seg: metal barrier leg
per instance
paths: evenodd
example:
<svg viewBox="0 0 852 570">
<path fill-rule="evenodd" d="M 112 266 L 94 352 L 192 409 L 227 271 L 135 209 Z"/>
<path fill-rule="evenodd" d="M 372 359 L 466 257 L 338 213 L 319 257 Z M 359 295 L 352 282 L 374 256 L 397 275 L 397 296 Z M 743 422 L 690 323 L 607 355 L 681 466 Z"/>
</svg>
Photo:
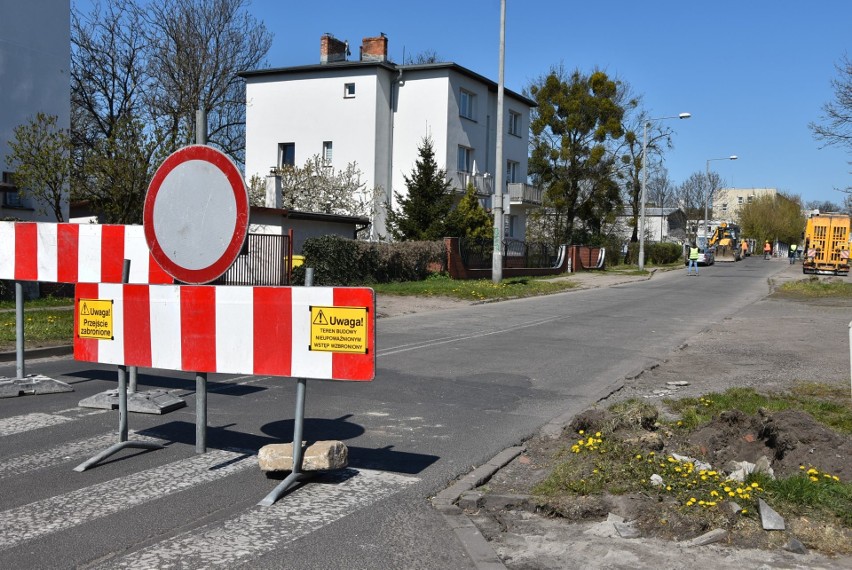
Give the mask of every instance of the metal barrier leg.
<svg viewBox="0 0 852 570">
<path fill-rule="evenodd" d="M 306 473 L 301 471 L 303 460 L 303 432 L 306 383 L 306 379 L 300 378 L 297 385 L 296 407 L 294 421 L 293 452 L 293 468 L 290 474 L 269 493 L 258 505 L 263 506 L 271 506 L 286 493 L 300 484 L 315 477 L 315 473 Z"/>
<path fill-rule="evenodd" d="M 196 439 L 195 450 L 197 454 L 201 454 L 206 453 L 207 404 L 207 373 L 196 373 Z"/>
<path fill-rule="evenodd" d="M 16 367 L 17 379 L 23 379 L 25 375 L 24 344 L 24 312 L 23 287 L 21 281 L 15 281 L 16 311 Z"/>
</svg>

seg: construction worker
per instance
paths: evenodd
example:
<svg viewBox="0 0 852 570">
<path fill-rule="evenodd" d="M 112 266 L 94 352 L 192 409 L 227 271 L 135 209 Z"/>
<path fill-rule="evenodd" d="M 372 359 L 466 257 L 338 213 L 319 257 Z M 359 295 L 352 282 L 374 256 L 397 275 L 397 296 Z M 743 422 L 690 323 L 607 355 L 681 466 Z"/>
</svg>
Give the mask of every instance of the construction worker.
<svg viewBox="0 0 852 570">
<path fill-rule="evenodd" d="M 687 275 L 690 275 L 693 268 L 694 268 L 696 277 L 699 275 L 698 269 L 699 249 L 695 243 L 690 244 L 689 255 L 688 259 L 689 263 L 687 271 Z"/>
<path fill-rule="evenodd" d="M 789 246 L 788 256 L 789 258 L 789 262 L 791 265 L 795 263 L 797 247 L 797 244 L 794 243 Z"/>
<path fill-rule="evenodd" d="M 764 245 L 763 252 L 764 250 L 764 259 L 770 259 L 771 254 L 772 250 L 772 247 L 769 241 L 767 240 Z"/>
<path fill-rule="evenodd" d="M 743 238 L 740 245 L 741 249 L 741 253 L 742 259 L 746 257 L 748 253 L 748 242 L 744 239 Z"/>
</svg>

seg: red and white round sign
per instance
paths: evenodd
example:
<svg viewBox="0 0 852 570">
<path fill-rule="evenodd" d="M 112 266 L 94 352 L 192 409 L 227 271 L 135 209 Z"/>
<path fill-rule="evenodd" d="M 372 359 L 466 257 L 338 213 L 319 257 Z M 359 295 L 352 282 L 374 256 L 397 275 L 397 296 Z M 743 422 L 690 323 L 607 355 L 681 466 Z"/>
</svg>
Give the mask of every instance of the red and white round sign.
<svg viewBox="0 0 852 570">
<path fill-rule="evenodd" d="M 223 153 L 211 147 L 200 145 L 193 145 L 182 148 L 170 155 L 157 170 L 147 190 L 143 214 L 144 234 L 152 255 L 165 271 L 179 281 L 192 284 L 208 283 L 222 275 L 232 264 L 239 254 L 247 234 L 249 213 L 247 189 L 240 173 L 233 161 Z"/>
</svg>

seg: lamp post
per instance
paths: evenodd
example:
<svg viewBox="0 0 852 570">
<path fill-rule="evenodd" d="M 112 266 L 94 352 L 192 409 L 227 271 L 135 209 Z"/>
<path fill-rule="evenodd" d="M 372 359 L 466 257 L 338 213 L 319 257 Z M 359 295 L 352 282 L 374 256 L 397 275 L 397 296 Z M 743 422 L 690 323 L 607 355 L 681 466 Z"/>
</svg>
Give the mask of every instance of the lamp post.
<svg viewBox="0 0 852 570">
<path fill-rule="evenodd" d="M 705 201 L 704 210 L 704 232 L 705 238 L 709 239 L 709 235 L 708 204 L 714 192 L 710 178 L 709 161 L 724 160 L 737 160 L 737 155 L 732 155 L 728 157 L 715 158 L 707 159 L 706 164 L 706 174 L 708 181 L 708 189 Z"/>
<path fill-rule="evenodd" d="M 643 134 L 642 167 L 643 174 L 641 186 L 640 209 L 639 254 L 639 259 L 638 266 L 640 271 L 644 271 L 644 247 L 645 225 L 645 211 L 647 171 L 646 166 L 647 142 L 647 137 L 648 129 L 652 122 L 669 119 L 688 119 L 692 114 L 684 112 L 676 116 L 669 116 L 649 119 L 644 123 Z"/>
</svg>

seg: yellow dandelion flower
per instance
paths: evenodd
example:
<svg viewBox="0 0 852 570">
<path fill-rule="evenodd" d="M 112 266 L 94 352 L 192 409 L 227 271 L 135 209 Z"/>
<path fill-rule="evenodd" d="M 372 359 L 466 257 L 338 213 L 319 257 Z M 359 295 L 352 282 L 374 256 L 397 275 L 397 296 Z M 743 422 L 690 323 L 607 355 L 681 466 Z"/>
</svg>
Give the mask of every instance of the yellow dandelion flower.
<svg viewBox="0 0 852 570">
<path fill-rule="evenodd" d="M 748 509 L 744 508 L 741 511 L 742 514 L 746 514 L 748 513 Z"/>
<path fill-rule="evenodd" d="M 752 482 L 754 483 L 751 483 L 751 487 L 754 488 L 760 487 L 758 486 L 760 485 L 756 482 Z"/>
</svg>

